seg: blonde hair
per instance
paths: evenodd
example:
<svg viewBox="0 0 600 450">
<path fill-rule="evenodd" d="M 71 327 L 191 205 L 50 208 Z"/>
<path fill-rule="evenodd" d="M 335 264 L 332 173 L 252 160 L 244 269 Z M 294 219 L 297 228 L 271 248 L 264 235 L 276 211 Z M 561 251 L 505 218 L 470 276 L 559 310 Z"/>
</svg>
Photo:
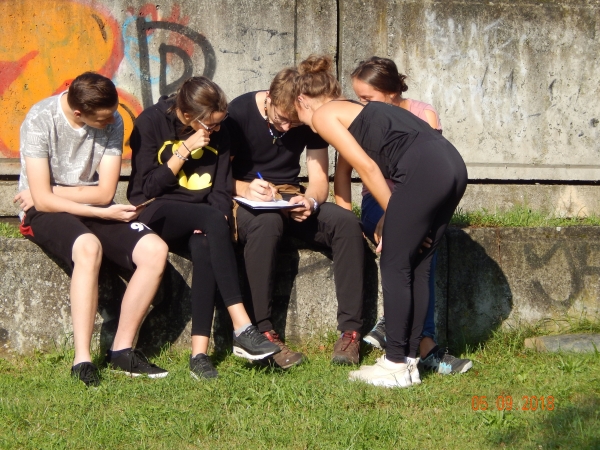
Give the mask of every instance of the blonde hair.
<svg viewBox="0 0 600 450">
<path fill-rule="evenodd" d="M 287 118 L 293 121 L 298 121 L 297 112 L 294 105 L 295 101 L 295 80 L 298 75 L 298 71 L 293 67 L 289 67 L 282 70 L 276 74 L 269 88 L 269 95 L 272 105 L 278 108 L 285 114 Z"/>
</svg>

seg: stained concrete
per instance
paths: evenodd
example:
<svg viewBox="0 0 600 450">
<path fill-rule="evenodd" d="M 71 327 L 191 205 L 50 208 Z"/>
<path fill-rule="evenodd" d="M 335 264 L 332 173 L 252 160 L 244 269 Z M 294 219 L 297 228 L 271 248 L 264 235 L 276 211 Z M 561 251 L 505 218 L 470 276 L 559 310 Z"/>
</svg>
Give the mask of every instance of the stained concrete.
<svg viewBox="0 0 600 450">
<path fill-rule="evenodd" d="M 597 352 L 600 348 L 600 334 L 568 334 L 570 335 L 548 336 L 536 337 L 525 339 L 524 344 L 525 348 L 533 349 L 542 352 L 569 352 L 590 353 Z"/>
<path fill-rule="evenodd" d="M 435 319 L 439 342 L 455 348 L 484 342 L 495 330 L 536 324 L 541 321 L 585 318 L 592 321 L 600 321 L 600 227 L 574 227 L 559 229 L 552 228 L 530 229 L 449 229 L 439 249 L 436 277 L 436 303 Z M 69 280 L 68 271 L 33 244 L 25 240 L 0 238 L 0 354 L 25 353 L 69 344 L 72 331 L 68 298 Z M 336 329 L 337 304 L 330 255 L 318 249 L 306 247 L 302 242 L 290 239 L 283 243 L 278 261 L 274 297 L 274 322 L 288 339 L 298 342 Z M 155 349 L 168 344 L 178 347 L 189 347 L 191 308 L 190 303 L 191 263 L 185 255 L 171 254 L 163 283 L 139 335 L 140 347 Z M 121 298 L 129 275 L 110 265 L 104 265 L 101 274 L 100 305 L 95 328 L 95 345 L 106 346 L 114 333 Z M 366 331 L 383 312 L 377 257 L 369 246 L 365 268 L 364 317 Z M 216 347 L 223 348 L 230 340 L 230 323 L 222 304 L 218 302 L 214 339 Z M 240 263 L 241 284 L 247 288 Z"/>
</svg>

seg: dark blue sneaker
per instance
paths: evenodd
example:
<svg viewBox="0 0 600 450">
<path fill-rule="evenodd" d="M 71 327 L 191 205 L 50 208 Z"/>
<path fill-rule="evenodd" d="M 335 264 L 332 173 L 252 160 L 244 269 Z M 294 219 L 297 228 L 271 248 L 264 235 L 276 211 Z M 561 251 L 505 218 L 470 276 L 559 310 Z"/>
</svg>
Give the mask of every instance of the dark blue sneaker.
<svg viewBox="0 0 600 450">
<path fill-rule="evenodd" d="M 382 350 L 385 350 L 386 346 L 385 320 L 385 317 L 382 316 L 378 321 L 375 326 L 368 334 L 363 337 L 363 341 L 373 346 Z"/>
<path fill-rule="evenodd" d="M 437 350 L 430 354 L 424 359 L 421 360 L 421 365 L 425 368 L 441 374 L 449 374 L 464 373 L 468 371 L 473 365 L 472 361 L 468 359 L 462 359 L 454 357 L 448 353 L 447 349 L 440 348 Z"/>
<path fill-rule="evenodd" d="M 123 373 L 132 377 L 146 375 L 151 378 L 162 378 L 168 376 L 168 371 L 161 368 L 154 364 L 149 362 L 145 355 L 139 349 L 133 349 L 114 357 L 109 356 L 108 354 L 106 359 L 109 366 L 112 370 Z"/>
<path fill-rule="evenodd" d="M 100 385 L 99 373 L 98 369 L 93 363 L 89 362 L 83 362 L 76 365 L 71 368 L 71 375 L 75 378 L 77 378 L 84 383 L 88 387 L 92 386 L 93 387 Z"/>
<path fill-rule="evenodd" d="M 251 360 L 259 360 L 280 352 L 281 348 L 276 344 L 272 342 L 265 336 L 259 332 L 256 326 L 251 325 L 238 336 L 233 335 L 233 354 L 237 356 Z"/>
</svg>

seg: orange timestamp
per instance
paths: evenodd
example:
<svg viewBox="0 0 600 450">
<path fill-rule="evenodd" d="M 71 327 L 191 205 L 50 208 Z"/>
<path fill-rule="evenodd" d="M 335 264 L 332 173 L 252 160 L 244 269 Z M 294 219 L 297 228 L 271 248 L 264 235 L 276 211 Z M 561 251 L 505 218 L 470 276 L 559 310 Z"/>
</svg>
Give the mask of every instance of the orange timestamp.
<svg viewBox="0 0 600 450">
<path fill-rule="evenodd" d="M 471 401 L 471 406 L 473 411 L 485 411 L 495 408 L 500 411 L 509 411 L 514 410 L 533 411 L 542 410 L 553 411 L 555 408 L 555 398 L 552 396 L 531 396 L 523 395 L 520 400 L 515 402 L 511 395 L 498 395 L 495 400 L 495 402 L 490 405 L 488 402 L 487 396 L 472 396 Z M 493 402 L 493 397 L 491 397 L 491 402 Z"/>
</svg>

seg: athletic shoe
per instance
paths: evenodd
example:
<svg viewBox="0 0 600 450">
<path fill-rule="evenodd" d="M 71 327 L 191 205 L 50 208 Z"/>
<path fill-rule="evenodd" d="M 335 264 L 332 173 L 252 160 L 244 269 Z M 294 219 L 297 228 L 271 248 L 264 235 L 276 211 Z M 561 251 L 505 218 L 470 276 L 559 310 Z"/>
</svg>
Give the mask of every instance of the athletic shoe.
<svg viewBox="0 0 600 450">
<path fill-rule="evenodd" d="M 363 338 L 364 341 L 373 346 L 382 350 L 385 350 L 386 346 L 385 320 L 383 315 L 378 321 L 373 329 L 366 335 Z"/>
<path fill-rule="evenodd" d="M 107 356 L 107 361 L 110 368 L 114 371 L 120 372 L 133 377 L 145 375 L 151 378 L 162 378 L 167 376 L 169 372 L 149 362 L 145 355 L 138 349 L 132 349 L 115 357 L 111 357 L 110 352 Z"/>
<path fill-rule="evenodd" d="M 383 356 L 378 358 L 375 365 L 369 366 L 363 366 L 358 370 L 350 372 L 349 377 L 350 381 L 362 381 L 375 386 L 390 387 L 398 387 L 402 388 L 411 386 L 412 383 L 408 364 L 402 363 L 394 363 L 389 361 Z"/>
<path fill-rule="evenodd" d="M 334 346 L 334 351 L 332 357 L 332 362 L 337 364 L 348 365 L 355 365 L 359 364 L 360 334 L 355 331 L 344 331 Z"/>
<path fill-rule="evenodd" d="M 281 348 L 277 344 L 272 342 L 265 336 L 259 332 L 256 326 L 251 325 L 238 336 L 233 335 L 233 354 L 237 356 L 251 360 L 259 360 L 280 352 Z"/>
<path fill-rule="evenodd" d="M 473 365 L 472 361 L 468 359 L 462 359 L 454 357 L 447 352 L 447 349 L 439 348 L 438 350 L 431 353 L 424 359 L 420 360 L 423 367 L 441 374 L 449 374 L 464 373 L 468 371 Z"/>
<path fill-rule="evenodd" d="M 420 375 L 418 368 L 419 358 L 413 358 L 407 357 L 407 364 L 408 366 L 412 384 L 415 385 L 421 384 L 421 380 Z"/>
<path fill-rule="evenodd" d="M 71 367 L 71 376 L 77 378 L 84 383 L 88 387 L 92 386 L 93 387 L 100 385 L 99 373 L 98 369 L 93 363 L 89 362 L 83 362 Z"/>
<path fill-rule="evenodd" d="M 203 379 L 210 379 L 218 377 L 218 372 L 213 365 L 209 357 L 206 354 L 200 353 L 194 357 L 190 356 L 190 373 L 192 377 L 198 380 Z"/>
<path fill-rule="evenodd" d="M 271 357 L 276 365 L 283 369 L 287 369 L 300 364 L 303 362 L 304 356 L 301 352 L 295 352 L 290 349 L 281 340 L 278 334 L 273 330 L 262 333 L 268 340 L 277 345 L 281 351 Z"/>
</svg>

